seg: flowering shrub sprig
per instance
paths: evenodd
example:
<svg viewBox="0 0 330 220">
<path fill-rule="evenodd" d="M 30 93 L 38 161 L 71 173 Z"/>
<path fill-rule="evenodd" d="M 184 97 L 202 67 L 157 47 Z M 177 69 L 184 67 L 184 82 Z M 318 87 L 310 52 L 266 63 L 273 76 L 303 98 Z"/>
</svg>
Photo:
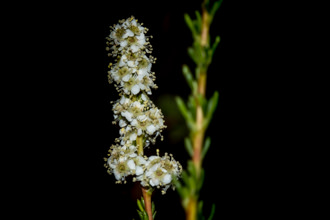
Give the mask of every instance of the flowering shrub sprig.
<svg viewBox="0 0 330 220">
<path fill-rule="evenodd" d="M 195 64 L 195 76 L 188 66 L 184 65 L 182 70 L 185 78 L 191 90 L 191 94 L 186 102 L 178 96 L 176 98 L 177 105 L 185 120 L 189 131 L 189 136 L 184 139 L 184 144 L 188 153 L 191 158 L 187 163 L 187 167 L 182 174 L 182 182 L 176 181 L 177 190 L 181 198 L 181 203 L 185 211 L 187 220 L 206 219 L 203 215 L 203 202 L 200 198 L 200 192 L 202 188 L 205 175 L 203 164 L 205 156 L 211 145 L 211 137 L 205 137 L 206 131 L 212 119 L 218 103 L 219 94 L 216 90 L 210 99 L 206 99 L 207 74 L 208 68 L 212 61 L 213 55 L 220 41 L 220 36 L 216 37 L 214 42 L 211 46 L 210 37 L 210 27 L 216 12 L 222 4 L 222 0 L 218 0 L 211 4 L 209 0 L 204 0 L 202 4 L 202 13 L 195 11 L 196 19 L 192 19 L 187 13 L 184 17 L 187 25 L 191 31 L 193 39 L 193 45 L 188 48 L 188 54 Z M 213 204 L 208 220 L 211 220 L 215 212 L 215 205 Z"/>
<path fill-rule="evenodd" d="M 109 64 L 108 78 L 110 83 L 114 83 L 120 97 L 117 101 L 113 102 L 114 124 L 118 124 L 120 128 L 119 133 L 119 137 L 115 139 L 115 143 L 110 147 L 106 165 L 109 174 L 114 174 L 117 183 L 126 183 L 127 176 L 133 176 L 132 181 L 139 181 L 143 188 L 160 188 L 164 194 L 171 185 L 174 189 L 173 180 L 179 178 L 182 170 L 180 163 L 175 160 L 171 154 L 166 153 L 160 157 L 158 148 L 156 155 L 150 156 L 146 156 L 143 149 L 155 143 L 157 137 L 164 138 L 161 134 L 162 130 L 166 127 L 164 123 L 164 117 L 161 110 L 156 107 L 149 97 L 152 94 L 151 89 L 156 89 L 155 78 L 155 73 L 151 71 L 152 65 L 157 59 L 150 55 L 152 48 L 149 41 L 150 36 L 146 36 L 148 29 L 143 27 L 133 16 L 124 20 L 120 20 L 118 24 L 111 26 L 111 32 L 107 38 L 107 48 L 109 55 L 115 58 L 113 63 Z"/>
</svg>

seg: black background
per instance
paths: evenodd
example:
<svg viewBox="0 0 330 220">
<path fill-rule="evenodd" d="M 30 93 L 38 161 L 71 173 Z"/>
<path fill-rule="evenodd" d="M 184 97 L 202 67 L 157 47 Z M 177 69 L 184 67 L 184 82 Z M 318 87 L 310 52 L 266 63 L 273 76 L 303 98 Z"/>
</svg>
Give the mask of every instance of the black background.
<svg viewBox="0 0 330 220">
<path fill-rule="evenodd" d="M 14 55 L 33 71 L 22 75 L 17 81 L 28 87 L 19 93 L 25 102 L 20 104 L 28 110 L 22 113 L 26 120 L 19 129 L 28 131 L 23 140 L 30 145 L 19 152 L 29 163 L 27 177 L 20 177 L 18 188 L 25 200 L 14 199 L 14 203 L 29 207 L 24 212 L 36 217 L 46 218 L 53 217 L 101 219 L 138 219 L 136 212 L 136 199 L 142 195 L 137 184 L 116 185 L 114 176 L 107 175 L 103 160 L 118 134 L 118 127 L 111 123 L 113 118 L 110 101 L 119 99 L 114 86 L 107 83 L 107 65 L 111 61 L 105 50 L 105 38 L 110 32 L 109 26 L 133 15 L 148 28 L 157 61 L 152 68 L 156 75 L 157 90 L 153 91 L 152 99 L 157 106 L 161 106 L 164 99 L 171 104 L 174 112 L 178 111 L 173 101 L 175 95 L 186 99 L 190 92 L 181 71 L 182 64 L 188 64 L 193 71 L 194 66 L 187 54 L 187 49 L 192 43 L 191 33 L 184 22 L 183 13 L 188 13 L 194 18 L 194 10 L 201 10 L 201 1 L 163 1 L 121 1 L 101 3 L 94 3 L 34 5 L 41 10 L 26 11 L 27 16 L 19 17 L 17 27 L 20 33 L 17 37 L 18 48 Z M 289 131 L 279 129 L 284 105 L 276 105 L 279 97 L 273 93 L 284 88 L 277 84 L 279 76 L 278 63 L 287 61 L 277 58 L 276 52 L 281 48 L 274 40 L 276 22 L 268 17 L 273 5 L 258 5 L 258 9 L 251 3 L 224 0 L 211 25 L 211 43 L 218 34 L 221 40 L 209 69 L 206 95 L 209 99 L 214 91 L 219 91 L 219 104 L 206 135 L 212 138 L 211 147 L 204 161 L 206 176 L 201 198 L 204 202 L 204 214 L 208 216 L 212 203 L 216 203 L 216 213 L 214 219 L 233 219 L 245 217 L 263 219 L 277 216 L 290 207 L 291 195 L 286 194 L 286 202 L 278 202 L 284 188 L 290 188 L 287 175 L 279 172 L 287 158 L 282 155 L 283 147 L 277 142 Z M 173 136 L 172 130 L 183 126 L 183 119 L 164 109 L 165 122 L 169 127 L 163 132 L 164 141 L 156 141 L 160 152 L 170 152 L 185 168 L 188 157 L 184 149 L 182 136 Z M 169 190 L 165 196 L 156 191 L 153 197 L 158 215 L 155 219 L 185 219 L 177 192 Z M 25 84 L 26 80 L 33 83 Z"/>
</svg>

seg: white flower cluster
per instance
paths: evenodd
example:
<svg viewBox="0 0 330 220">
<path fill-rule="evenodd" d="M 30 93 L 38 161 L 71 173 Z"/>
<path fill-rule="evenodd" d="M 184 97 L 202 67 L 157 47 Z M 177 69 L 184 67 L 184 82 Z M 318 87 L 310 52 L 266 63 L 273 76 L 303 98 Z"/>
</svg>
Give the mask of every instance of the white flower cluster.
<svg viewBox="0 0 330 220">
<path fill-rule="evenodd" d="M 119 122 L 120 130 L 120 138 L 121 144 L 130 143 L 133 141 L 136 141 L 137 136 L 143 135 L 146 139 L 146 145 L 148 146 L 150 142 L 154 143 L 157 136 L 161 136 L 162 129 L 166 127 L 164 124 L 163 115 L 160 109 L 157 108 L 148 97 L 144 94 L 142 94 L 137 97 L 130 98 L 124 95 L 113 105 L 113 109 L 115 122 Z M 133 101 L 134 98 L 138 101 Z"/>
<path fill-rule="evenodd" d="M 153 103 L 148 97 L 151 93 L 151 88 L 157 88 L 154 82 L 155 78 L 154 74 L 151 70 L 152 63 L 156 62 L 154 57 L 145 55 L 152 52 L 148 37 L 145 36 L 147 29 L 141 26 L 133 16 L 127 19 L 119 21 L 119 24 L 112 26 L 112 30 L 109 37 L 107 37 L 108 45 L 107 50 L 113 51 L 108 55 L 115 57 L 115 64 L 110 63 L 109 68 L 108 77 L 110 83 L 115 82 L 117 90 L 121 97 L 113 104 L 114 122 L 119 124 L 120 128 L 120 137 L 116 139 L 116 144 L 111 146 L 107 160 L 106 166 L 109 173 L 114 175 L 118 183 L 126 182 L 126 177 L 133 175 L 133 181 L 140 181 L 142 186 L 162 188 L 163 194 L 172 184 L 173 177 L 177 178 L 181 175 L 182 168 L 179 162 L 175 161 L 172 155 L 165 154 L 161 158 L 157 149 L 157 156 L 145 157 L 138 149 L 140 144 L 146 147 L 155 142 L 158 136 L 162 137 L 161 133 L 165 126 L 162 112 Z"/>
<path fill-rule="evenodd" d="M 133 181 L 140 181 L 141 185 L 145 187 L 154 187 L 161 188 L 163 195 L 169 187 L 172 186 L 172 177 L 177 178 L 181 175 L 182 167 L 179 162 L 175 161 L 172 155 L 169 156 L 166 152 L 164 156 L 160 157 L 158 153 L 154 156 L 147 157 L 147 156 L 138 155 L 136 146 L 132 145 L 128 146 L 126 145 L 122 146 L 118 144 L 110 147 L 110 156 L 107 160 L 107 166 L 109 175 L 113 173 L 118 183 L 126 182 L 126 177 L 134 175 Z"/>
<path fill-rule="evenodd" d="M 147 56 L 146 54 L 151 52 L 151 46 L 149 42 L 149 38 L 145 36 L 147 29 L 141 26 L 134 17 L 128 19 L 119 21 L 119 24 L 111 27 L 113 29 L 108 39 L 108 45 L 107 50 L 112 50 L 111 56 L 117 57 L 117 62 L 113 67 L 110 63 L 111 69 L 109 72 L 109 82 L 115 81 L 117 85 L 117 89 L 123 92 L 127 95 L 136 95 L 143 91 L 150 95 L 151 93 L 151 88 L 158 88 L 154 83 L 154 72 L 151 72 L 151 67 L 155 60 L 152 56 Z"/>
</svg>

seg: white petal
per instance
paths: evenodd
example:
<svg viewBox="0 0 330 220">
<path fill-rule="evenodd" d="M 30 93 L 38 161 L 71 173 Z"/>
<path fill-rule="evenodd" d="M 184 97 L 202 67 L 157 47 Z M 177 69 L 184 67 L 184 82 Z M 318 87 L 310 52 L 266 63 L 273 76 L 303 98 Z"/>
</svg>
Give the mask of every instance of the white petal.
<svg viewBox="0 0 330 220">
<path fill-rule="evenodd" d="M 157 179 L 150 179 L 150 182 L 149 182 L 151 186 L 154 186 L 159 185 L 159 180 Z"/>
<path fill-rule="evenodd" d="M 127 42 L 128 41 L 124 40 L 120 42 L 120 46 L 123 47 L 127 46 Z"/>
<path fill-rule="evenodd" d="M 127 64 L 126 63 L 127 58 L 125 54 L 121 57 L 119 64 L 119 67 L 121 67 Z"/>
<path fill-rule="evenodd" d="M 154 156 L 150 156 L 149 159 L 150 162 L 154 160 L 157 160 L 161 158 L 158 156 L 152 155 Z"/>
<path fill-rule="evenodd" d="M 126 99 L 123 95 L 122 98 L 120 100 L 120 104 L 123 105 L 126 101 L 127 97 Z"/>
<path fill-rule="evenodd" d="M 137 166 L 135 172 L 136 175 L 140 175 L 143 174 L 143 168 L 141 166 Z"/>
<path fill-rule="evenodd" d="M 151 124 L 151 126 L 150 124 L 147 128 L 148 135 L 149 134 L 151 135 L 155 132 L 156 128 L 155 126 Z"/>
<path fill-rule="evenodd" d="M 132 153 L 128 155 L 130 156 L 129 157 L 133 158 L 137 156 L 137 154 L 136 153 Z"/>
<path fill-rule="evenodd" d="M 142 165 L 140 164 L 146 164 L 147 163 L 145 159 L 143 158 L 145 157 L 140 156 L 136 157 L 138 158 L 138 164 Z"/>
<path fill-rule="evenodd" d="M 158 163 L 154 165 L 150 168 L 150 171 L 154 172 L 159 168 L 160 164 Z"/>
<path fill-rule="evenodd" d="M 126 75 L 121 79 L 125 82 L 128 82 L 131 77 L 131 76 L 132 75 L 128 74 Z"/>
<path fill-rule="evenodd" d="M 140 83 L 138 84 L 141 90 L 146 90 L 146 86 L 144 84 Z"/>
<path fill-rule="evenodd" d="M 136 67 L 137 65 L 135 61 L 128 61 L 127 64 L 129 67 Z"/>
<path fill-rule="evenodd" d="M 135 95 L 139 93 L 140 91 L 140 87 L 138 85 L 134 85 L 131 89 L 131 92 Z"/>
<path fill-rule="evenodd" d="M 127 124 L 124 120 L 120 120 L 119 122 L 119 126 L 122 127 L 126 126 Z"/>
<path fill-rule="evenodd" d="M 144 102 L 145 100 L 146 102 L 147 98 L 142 92 L 141 98 Z"/>
<path fill-rule="evenodd" d="M 143 40 L 145 43 L 145 36 L 143 32 L 141 32 L 140 35 L 136 36 L 137 39 L 142 42 Z"/>
<path fill-rule="evenodd" d="M 149 118 L 145 115 L 139 115 L 137 118 L 138 120 L 142 122 L 147 120 Z"/>
<path fill-rule="evenodd" d="M 128 167 L 132 170 L 135 170 L 135 164 L 133 160 L 129 160 L 127 163 Z"/>
<path fill-rule="evenodd" d="M 146 170 L 145 175 L 147 177 L 151 177 L 152 173 L 150 170 Z"/>
<path fill-rule="evenodd" d="M 131 25 L 136 26 L 137 26 L 136 18 L 135 20 L 134 18 L 131 22 Z"/>
<path fill-rule="evenodd" d="M 130 136 L 130 141 L 135 141 L 137 137 L 137 134 L 136 133 L 132 133 Z"/>
<path fill-rule="evenodd" d="M 135 118 L 133 121 L 132 119 L 131 125 L 133 126 L 137 126 L 138 124 L 137 120 Z"/>
<path fill-rule="evenodd" d="M 140 48 L 139 45 L 131 45 L 131 47 L 130 47 L 133 53 L 137 52 Z"/>
<path fill-rule="evenodd" d="M 125 111 L 120 114 L 124 117 L 130 122 L 132 121 L 132 118 L 133 114 L 127 111 Z"/>
<path fill-rule="evenodd" d="M 123 38 L 127 38 L 129 35 L 130 37 L 134 36 L 134 33 L 129 29 L 127 29 L 125 35 L 124 33 Z"/>
<path fill-rule="evenodd" d="M 122 174 L 118 173 L 115 169 L 114 174 L 116 179 L 119 180 L 120 180 L 122 176 L 120 175 Z"/>
<path fill-rule="evenodd" d="M 163 178 L 163 183 L 165 184 L 169 184 L 170 183 L 172 179 L 170 174 L 166 174 Z"/>
<path fill-rule="evenodd" d="M 137 72 L 140 78 L 141 76 L 142 78 L 148 73 L 148 69 L 146 68 L 142 68 L 144 69 L 139 69 Z"/>
</svg>

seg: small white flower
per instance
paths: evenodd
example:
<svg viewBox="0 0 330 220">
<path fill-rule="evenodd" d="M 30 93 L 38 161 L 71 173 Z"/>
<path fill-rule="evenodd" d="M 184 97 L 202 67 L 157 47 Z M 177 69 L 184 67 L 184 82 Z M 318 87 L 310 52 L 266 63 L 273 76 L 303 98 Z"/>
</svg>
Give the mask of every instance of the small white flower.
<svg viewBox="0 0 330 220">
<path fill-rule="evenodd" d="M 121 156 L 118 160 L 114 160 L 110 165 L 109 163 L 110 168 L 112 168 L 114 174 L 116 179 L 120 181 L 124 181 L 126 176 L 130 175 L 132 172 L 129 167 L 127 163 L 128 162 L 126 157 Z"/>
<path fill-rule="evenodd" d="M 161 167 L 160 164 L 157 164 L 153 166 L 146 174 L 149 179 L 149 182 L 151 186 L 165 185 L 171 182 L 171 176 L 167 171 L 167 170 Z"/>
</svg>

